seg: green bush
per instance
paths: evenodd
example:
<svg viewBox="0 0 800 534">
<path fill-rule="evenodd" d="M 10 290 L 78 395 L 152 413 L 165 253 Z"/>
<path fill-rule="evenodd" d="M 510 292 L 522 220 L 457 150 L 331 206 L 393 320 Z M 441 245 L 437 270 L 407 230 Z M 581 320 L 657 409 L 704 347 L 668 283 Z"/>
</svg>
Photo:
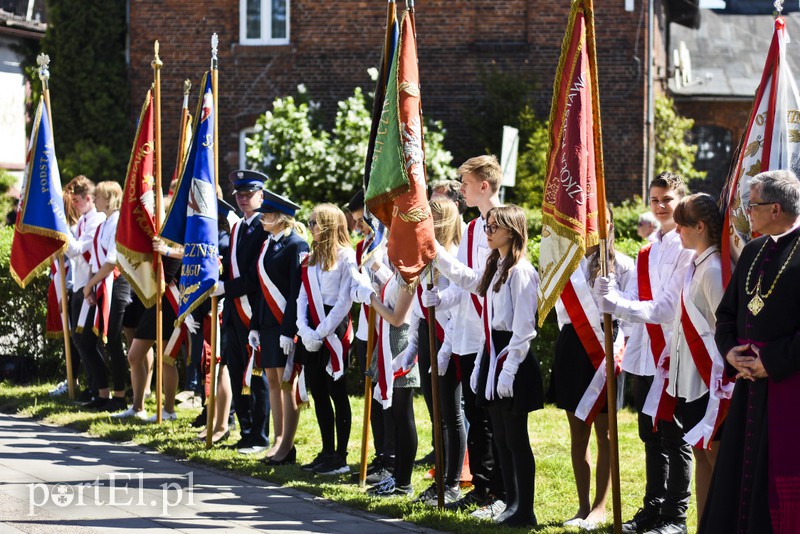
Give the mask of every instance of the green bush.
<svg viewBox="0 0 800 534">
<path fill-rule="evenodd" d="M 4 302 L 0 309 L 0 358 L 7 362 L 13 360 L 17 366 L 21 365 L 34 372 L 37 379 L 48 379 L 63 375 L 64 364 L 62 356 L 63 352 L 63 344 L 61 340 L 46 340 L 45 335 L 45 324 L 47 293 L 49 278 L 46 270 L 36 277 L 23 290 L 10 275 L 10 253 L 13 235 L 13 228 L 3 226 L 0 230 L 0 293 L 4 295 Z"/>
</svg>

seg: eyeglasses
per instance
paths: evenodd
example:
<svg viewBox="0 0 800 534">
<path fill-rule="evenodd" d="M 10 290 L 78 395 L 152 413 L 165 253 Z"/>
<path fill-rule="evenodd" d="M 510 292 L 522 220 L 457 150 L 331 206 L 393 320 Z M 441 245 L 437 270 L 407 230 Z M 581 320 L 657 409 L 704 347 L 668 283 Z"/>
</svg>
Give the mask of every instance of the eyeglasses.
<svg viewBox="0 0 800 534">
<path fill-rule="evenodd" d="M 487 235 L 492 235 L 498 231 L 501 227 L 496 223 L 491 223 L 493 224 L 484 224 L 484 230 Z"/>
<path fill-rule="evenodd" d="M 314 219 L 309 219 L 308 221 L 308 225 L 309 229 L 312 229 L 317 226 L 317 221 Z"/>
<path fill-rule="evenodd" d="M 746 211 L 748 211 L 757 206 L 768 205 L 774 204 L 777 202 L 771 201 L 773 202 L 763 201 L 761 202 L 746 202 L 744 205 Z"/>
</svg>

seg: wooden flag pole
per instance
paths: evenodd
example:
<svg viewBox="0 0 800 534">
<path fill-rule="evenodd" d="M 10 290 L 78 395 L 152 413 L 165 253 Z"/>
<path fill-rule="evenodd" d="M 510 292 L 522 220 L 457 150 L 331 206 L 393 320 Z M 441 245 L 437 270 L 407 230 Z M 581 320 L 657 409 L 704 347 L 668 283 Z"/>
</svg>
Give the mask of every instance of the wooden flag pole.
<svg viewBox="0 0 800 534">
<path fill-rule="evenodd" d="M 211 296 L 211 336 L 210 343 L 211 347 L 210 362 L 210 389 L 207 404 L 206 449 L 210 449 L 214 445 L 212 441 L 214 430 L 216 391 L 217 380 L 216 374 L 217 370 L 216 361 L 218 353 L 218 330 L 219 326 L 218 309 L 218 296 Z M 218 187 L 218 134 L 219 124 L 218 101 L 218 35 L 214 33 L 211 39 L 212 54 L 211 69 L 213 101 L 214 133 L 213 147 L 214 155 L 214 180 L 215 192 Z M 227 414 L 220 414 L 220 417 L 227 417 Z"/>
<path fill-rule="evenodd" d="M 364 399 L 363 421 L 361 447 L 361 456 L 359 476 L 359 486 L 364 487 L 366 478 L 369 435 L 372 401 L 372 380 L 369 376 L 365 376 Z M 367 349 L 365 364 L 365 371 L 371 368 L 372 356 L 375 346 L 375 329 L 376 313 L 374 308 L 370 307 L 368 314 L 368 326 Z"/>
<path fill-rule="evenodd" d="M 184 82 L 184 95 L 180 123 L 178 149 L 176 165 L 177 172 L 180 173 L 183 168 L 183 160 L 185 156 L 185 152 L 184 148 L 186 140 L 186 130 L 189 116 L 188 107 L 188 103 L 191 86 L 191 81 L 187 78 Z"/>
<path fill-rule="evenodd" d="M 155 220 L 156 228 L 161 229 L 162 196 L 163 192 L 162 188 L 161 161 L 161 105 L 160 82 L 160 70 L 163 64 L 159 57 L 159 44 L 157 39 L 154 43 L 154 58 L 151 64 L 154 71 L 154 149 L 155 155 L 154 162 L 155 186 Z M 163 385 L 163 338 L 162 311 L 162 297 L 164 293 L 164 279 L 160 254 L 155 254 L 155 268 L 157 282 L 156 305 L 156 408 L 156 423 L 160 425 L 162 421 Z"/>
<path fill-rule="evenodd" d="M 428 307 L 428 320 L 430 365 L 433 413 L 434 452 L 435 456 L 435 480 L 437 491 L 437 503 L 440 510 L 444 508 L 444 474 L 443 443 L 440 398 L 439 394 L 438 353 L 436 346 L 436 330 L 435 307 Z M 428 285 L 428 290 L 432 290 L 434 286 L 434 275 L 432 266 L 430 272 L 430 281 Z M 419 372 L 426 372 L 422 368 Z"/>
<path fill-rule="evenodd" d="M 598 230 L 600 245 L 599 257 L 601 276 L 608 276 L 608 224 L 606 208 L 606 194 L 604 178 L 604 169 L 598 80 L 597 57 L 593 0 L 585 0 L 585 14 L 587 25 L 587 46 L 590 74 L 590 83 L 592 99 L 593 135 L 595 154 L 595 166 L 598 208 Z M 604 334 L 606 361 L 606 380 L 608 415 L 610 469 L 612 480 L 612 501 L 615 534 L 620 534 L 622 530 L 619 454 L 616 399 L 617 395 L 614 353 L 612 336 L 613 332 L 612 318 L 610 314 L 603 314 Z"/>
<path fill-rule="evenodd" d="M 56 260 L 59 272 L 59 281 L 61 292 L 61 304 L 62 328 L 64 340 L 68 390 L 68 398 L 73 401 L 75 397 L 74 379 L 72 366 L 71 347 L 70 340 L 69 307 L 67 299 L 66 272 L 66 253 L 56 254 Z M 49 125 L 51 133 L 54 137 L 49 88 L 49 56 L 45 54 L 39 54 L 37 58 L 37 62 L 39 66 L 39 76 L 42 83 L 44 101 L 47 112 Z"/>
</svg>

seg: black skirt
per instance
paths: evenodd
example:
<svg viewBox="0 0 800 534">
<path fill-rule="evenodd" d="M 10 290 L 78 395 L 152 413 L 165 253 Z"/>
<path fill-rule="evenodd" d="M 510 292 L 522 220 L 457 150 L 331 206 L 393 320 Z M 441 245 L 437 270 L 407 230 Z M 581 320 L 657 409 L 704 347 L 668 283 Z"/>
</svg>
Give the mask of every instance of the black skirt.
<svg viewBox="0 0 800 534">
<path fill-rule="evenodd" d="M 281 325 L 275 325 L 271 327 L 260 329 L 260 344 L 261 348 L 260 355 L 260 364 L 261 368 L 276 368 L 285 367 L 288 358 L 280 347 Z"/>
<path fill-rule="evenodd" d="M 476 395 L 476 405 L 481 406 L 498 405 L 502 408 L 515 413 L 526 413 L 544 408 L 544 394 L 543 381 L 540 366 L 531 344 L 527 355 L 520 365 L 514 379 L 513 392 L 513 398 L 500 398 L 496 396 L 492 401 L 486 399 L 485 392 L 489 371 L 489 353 L 484 349 L 481 358 L 481 365 L 479 373 L 478 388 Z M 512 332 L 492 330 L 492 338 L 497 354 L 508 345 L 512 336 Z"/>
<path fill-rule="evenodd" d="M 137 325 L 135 338 L 148 340 L 151 339 L 155 340 L 156 336 L 156 307 L 154 304 L 152 307 L 144 309 L 140 318 L 139 324 Z M 162 298 L 162 337 L 165 342 L 170 338 L 174 329 L 174 324 L 177 318 L 172 306 L 165 294 Z"/>
<path fill-rule="evenodd" d="M 679 419 L 682 425 L 684 434 L 688 432 L 698 425 L 705 415 L 708 406 L 709 396 L 708 392 L 701 397 L 690 402 L 686 402 L 685 399 L 678 398 L 675 410 L 675 417 Z M 723 422 L 720 426 L 711 441 L 719 441 L 725 424 Z"/>
</svg>

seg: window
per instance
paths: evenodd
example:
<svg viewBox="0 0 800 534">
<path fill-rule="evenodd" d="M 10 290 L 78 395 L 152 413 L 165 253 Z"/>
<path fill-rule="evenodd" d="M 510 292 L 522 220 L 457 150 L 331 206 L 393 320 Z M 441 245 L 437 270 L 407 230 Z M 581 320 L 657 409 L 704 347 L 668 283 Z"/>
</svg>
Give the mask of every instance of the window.
<svg viewBox="0 0 800 534">
<path fill-rule="evenodd" d="M 248 169 L 253 166 L 249 165 L 248 166 L 247 155 L 248 146 L 247 141 L 252 137 L 255 132 L 255 128 L 249 127 L 240 131 L 239 136 L 239 169 Z"/>
<path fill-rule="evenodd" d="M 707 192 L 715 196 L 721 191 L 727 177 L 732 160 L 734 147 L 732 132 L 724 127 L 712 125 L 695 124 L 689 136 L 691 141 L 699 146 L 695 162 L 695 168 L 700 171 L 707 171 L 707 177 L 703 184 L 698 186 L 693 185 L 693 192 Z"/>
<path fill-rule="evenodd" d="M 290 0 L 240 0 L 240 43 L 246 45 L 270 45 L 289 44 Z"/>
</svg>

